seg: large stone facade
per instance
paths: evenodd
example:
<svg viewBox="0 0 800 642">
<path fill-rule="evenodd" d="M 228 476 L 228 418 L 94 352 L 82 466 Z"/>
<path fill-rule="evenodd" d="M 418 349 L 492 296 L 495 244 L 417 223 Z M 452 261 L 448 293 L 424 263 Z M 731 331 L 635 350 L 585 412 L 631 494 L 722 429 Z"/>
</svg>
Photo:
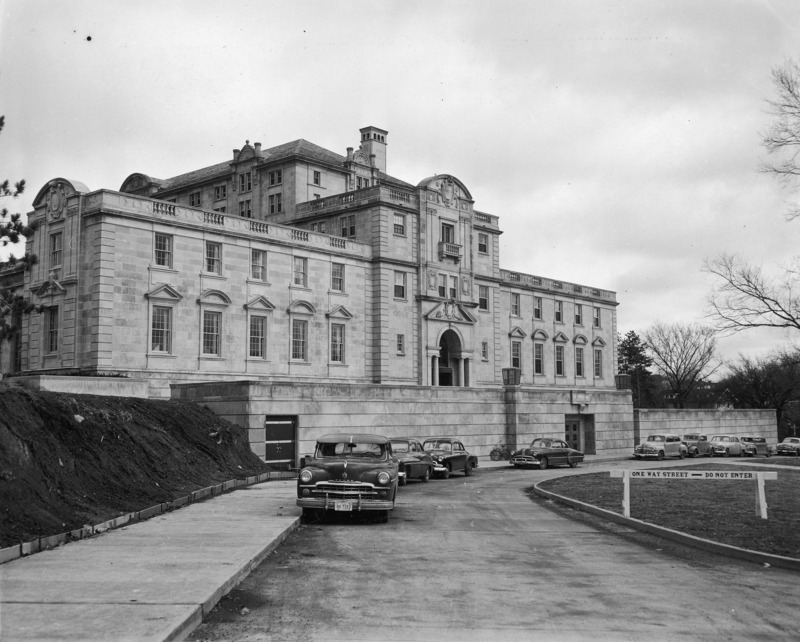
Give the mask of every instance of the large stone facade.
<svg viewBox="0 0 800 642">
<path fill-rule="evenodd" d="M 616 296 L 605 289 L 501 269 L 499 253 L 499 217 L 477 210 L 469 189 L 454 175 L 436 175 L 412 185 L 387 174 L 387 131 L 372 127 L 362 128 L 360 145 L 343 156 L 301 140 L 263 150 L 260 143 L 234 150 L 232 160 L 163 181 L 138 172 L 130 175 L 119 190 L 90 190 L 80 183 L 57 177 L 40 189 L 29 217 L 40 225 L 26 247 L 41 260 L 25 275 L 24 292 L 46 311 L 22 317 L 15 362 L 3 361 L 4 370 L 23 374 L 120 373 L 149 381 L 149 396 L 169 396 L 170 385 L 249 380 L 264 384 L 410 386 L 421 404 L 440 387 L 503 390 L 502 369 L 514 366 L 521 371 L 520 391 L 537 391 L 534 415 L 555 413 L 561 422 L 593 410 L 583 403 L 545 402 L 550 392 L 560 399 L 603 394 L 625 418 L 617 432 L 632 436 L 629 392 L 616 390 Z M 584 423 L 578 445 L 588 446 Z"/>
</svg>

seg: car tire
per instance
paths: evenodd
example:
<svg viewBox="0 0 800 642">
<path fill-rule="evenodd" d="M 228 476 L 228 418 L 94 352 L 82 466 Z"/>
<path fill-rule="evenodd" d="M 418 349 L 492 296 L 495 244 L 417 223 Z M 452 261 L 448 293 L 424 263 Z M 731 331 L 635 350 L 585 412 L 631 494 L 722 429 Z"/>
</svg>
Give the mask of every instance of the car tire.
<svg viewBox="0 0 800 642">
<path fill-rule="evenodd" d="M 424 476 L 421 479 L 422 482 L 428 482 L 431 476 L 431 468 L 429 467 L 427 468 L 426 468 Z"/>
<path fill-rule="evenodd" d="M 659 451 L 657 457 L 657 458 L 659 461 L 664 460 L 665 456 L 665 455 L 664 451 Z"/>
<path fill-rule="evenodd" d="M 384 524 L 388 523 L 389 519 L 389 510 L 380 510 L 382 511 L 378 511 L 377 519 L 378 523 Z"/>
<path fill-rule="evenodd" d="M 466 463 L 464 472 L 465 476 L 471 476 L 472 474 L 472 468 L 473 468 L 472 464 L 473 463 L 468 460 Z"/>
<path fill-rule="evenodd" d="M 726 448 L 723 456 L 725 457 L 729 457 L 730 455 L 730 450 L 727 448 Z"/>
<path fill-rule="evenodd" d="M 685 458 L 685 454 L 682 450 L 680 451 L 679 452 L 679 459 L 683 460 Z"/>
<path fill-rule="evenodd" d="M 547 469 L 548 465 L 548 461 L 547 457 L 543 457 L 539 458 L 540 465 L 539 466 L 540 470 L 544 470 Z"/>
<path fill-rule="evenodd" d="M 568 458 L 568 462 L 567 462 L 570 468 L 576 468 L 578 464 L 578 461 L 576 460 L 569 460 Z"/>
<path fill-rule="evenodd" d="M 450 469 L 449 465 L 448 465 L 441 475 L 444 480 L 448 479 L 450 475 Z"/>
<path fill-rule="evenodd" d="M 302 509 L 301 524 L 308 524 L 319 521 L 322 521 L 322 517 L 320 509 L 314 508 L 303 507 Z"/>
<path fill-rule="evenodd" d="M 401 477 L 399 475 L 398 484 L 400 486 L 404 486 L 407 484 L 408 476 L 408 470 L 405 470 L 405 475 Z"/>
</svg>

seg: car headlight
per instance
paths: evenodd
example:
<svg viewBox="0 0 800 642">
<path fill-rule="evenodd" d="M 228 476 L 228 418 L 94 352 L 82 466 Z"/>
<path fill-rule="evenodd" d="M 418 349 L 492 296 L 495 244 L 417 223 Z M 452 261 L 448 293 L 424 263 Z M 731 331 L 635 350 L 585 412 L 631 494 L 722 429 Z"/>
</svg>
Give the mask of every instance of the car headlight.
<svg viewBox="0 0 800 642">
<path fill-rule="evenodd" d="M 390 476 L 387 472 L 380 472 L 377 477 L 377 483 L 383 485 L 387 485 L 390 481 L 391 477 Z"/>
<path fill-rule="evenodd" d="M 312 480 L 313 476 L 310 470 L 305 469 L 303 470 L 302 470 L 299 476 L 299 479 L 301 483 L 308 483 Z"/>
</svg>

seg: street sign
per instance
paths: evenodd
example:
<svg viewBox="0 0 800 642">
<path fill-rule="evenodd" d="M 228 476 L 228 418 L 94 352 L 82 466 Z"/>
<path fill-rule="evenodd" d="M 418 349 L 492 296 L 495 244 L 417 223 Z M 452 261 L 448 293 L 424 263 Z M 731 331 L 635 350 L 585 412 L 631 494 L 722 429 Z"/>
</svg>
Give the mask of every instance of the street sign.
<svg viewBox="0 0 800 642">
<path fill-rule="evenodd" d="M 623 478 L 623 507 L 625 516 L 630 518 L 630 479 L 698 480 L 704 480 L 719 481 L 723 480 L 756 481 L 756 514 L 763 519 L 767 519 L 767 507 L 764 488 L 764 480 L 777 480 L 777 472 L 714 471 L 702 471 L 688 470 L 684 471 L 650 470 L 611 470 L 610 477 Z"/>
</svg>

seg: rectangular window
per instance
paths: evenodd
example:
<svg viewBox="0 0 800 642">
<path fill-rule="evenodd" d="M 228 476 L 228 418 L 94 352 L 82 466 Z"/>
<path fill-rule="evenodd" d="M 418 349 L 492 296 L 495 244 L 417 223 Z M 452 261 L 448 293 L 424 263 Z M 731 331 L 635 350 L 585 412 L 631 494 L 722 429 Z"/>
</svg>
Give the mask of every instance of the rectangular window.
<svg viewBox="0 0 800 642">
<path fill-rule="evenodd" d="M 293 281 L 295 286 L 307 287 L 307 258 L 294 257 L 293 261 L 294 273 Z"/>
<path fill-rule="evenodd" d="M 214 191 L 214 200 L 221 200 L 227 198 L 227 185 L 218 185 L 220 186 L 215 186 Z"/>
<path fill-rule="evenodd" d="M 326 223 L 324 220 L 318 222 L 318 226 L 317 231 L 321 233 L 326 233 Z"/>
<path fill-rule="evenodd" d="M 489 311 L 489 286 L 478 285 L 479 293 L 479 310 Z"/>
<path fill-rule="evenodd" d="M 557 376 L 564 376 L 564 347 L 559 345 L 555 347 L 555 370 Z"/>
<path fill-rule="evenodd" d="M 275 171 L 269 172 L 269 180 L 270 186 L 277 185 L 282 183 L 282 170 L 277 170 Z"/>
<path fill-rule="evenodd" d="M 443 274 L 438 274 L 438 296 L 444 298 L 446 297 L 447 291 L 447 275 Z"/>
<path fill-rule="evenodd" d="M 451 244 L 455 243 L 455 229 L 454 225 L 447 223 L 442 222 L 441 227 L 441 242 Z"/>
<path fill-rule="evenodd" d="M 221 322 L 221 312 L 211 311 L 203 311 L 203 354 L 211 356 L 220 356 Z"/>
<path fill-rule="evenodd" d="M 338 292 L 344 292 L 344 280 L 345 268 L 344 264 L 333 263 L 331 273 L 331 290 Z"/>
<path fill-rule="evenodd" d="M 511 293 L 510 297 L 511 301 L 511 316 L 520 316 L 520 293 Z"/>
<path fill-rule="evenodd" d="M 292 321 L 292 360 L 308 361 L 307 360 L 308 321 L 296 319 Z"/>
<path fill-rule="evenodd" d="M 266 359 L 266 337 L 267 319 L 263 316 L 251 316 L 249 326 L 249 357 L 253 358 Z"/>
<path fill-rule="evenodd" d="M 601 328 L 601 312 L 600 308 L 595 307 L 593 313 L 593 327 L 597 328 Z"/>
<path fill-rule="evenodd" d="M 450 283 L 449 294 L 450 299 L 454 300 L 457 298 L 458 290 L 458 278 L 454 276 L 450 276 L 449 279 Z"/>
<path fill-rule="evenodd" d="M 544 344 L 536 342 L 538 343 L 534 343 L 534 374 L 538 375 L 542 375 L 544 370 L 543 365 L 543 358 Z"/>
<path fill-rule="evenodd" d="M 340 218 L 341 236 L 345 238 L 354 238 L 356 234 L 355 221 L 355 215 L 351 215 L 349 216 L 344 216 Z"/>
<path fill-rule="evenodd" d="M 478 252 L 482 254 L 488 254 L 488 234 L 482 233 L 478 233 Z"/>
<path fill-rule="evenodd" d="M 521 342 L 517 341 L 511 341 L 511 367 L 516 368 L 521 368 Z"/>
<path fill-rule="evenodd" d="M 151 351 L 169 354 L 171 351 L 172 319 L 172 311 L 171 307 L 155 306 L 153 308 L 151 340 Z"/>
<path fill-rule="evenodd" d="M 344 363 L 344 348 L 345 326 L 342 324 L 331 324 L 331 352 L 330 361 L 336 363 Z"/>
<path fill-rule="evenodd" d="M 58 352 L 59 342 L 59 306 L 51 306 L 46 308 L 45 323 L 45 343 L 46 353 L 52 354 Z"/>
<path fill-rule="evenodd" d="M 260 281 L 266 281 L 267 267 L 267 258 L 266 251 L 252 249 L 251 252 L 251 278 Z"/>
<path fill-rule="evenodd" d="M 321 172 L 319 171 L 313 171 L 313 184 L 318 186 L 321 185 Z"/>
<path fill-rule="evenodd" d="M 406 299 L 406 272 L 399 272 L 395 271 L 394 274 L 394 298 L 401 299 Z"/>
<path fill-rule="evenodd" d="M 488 361 L 488 342 L 484 341 L 481 345 L 481 357 L 483 361 Z"/>
<path fill-rule="evenodd" d="M 246 218 L 252 218 L 251 207 L 251 200 L 247 199 L 239 202 L 239 216 Z"/>
<path fill-rule="evenodd" d="M 395 213 L 394 216 L 393 230 L 395 235 L 405 236 L 406 232 L 405 223 L 406 219 L 405 215 Z"/>
<path fill-rule="evenodd" d="M 269 205 L 269 210 L 270 214 L 280 213 L 282 210 L 282 193 L 277 193 L 275 194 L 269 195 L 268 199 Z"/>
<path fill-rule="evenodd" d="M 575 325 L 582 325 L 582 305 L 580 304 L 575 304 Z"/>
<path fill-rule="evenodd" d="M 584 377 L 583 364 L 583 348 L 575 348 L 575 373 L 576 377 Z"/>
<path fill-rule="evenodd" d="M 63 232 L 52 233 L 50 237 L 50 269 L 59 268 L 62 264 L 63 240 Z"/>
<path fill-rule="evenodd" d="M 214 208 L 213 211 L 215 212 L 222 213 L 226 213 L 227 208 L 225 207 L 227 206 L 219 206 L 221 207 Z"/>
<path fill-rule="evenodd" d="M 563 303 L 559 301 L 555 301 L 555 321 L 560 324 L 563 320 Z"/>
<path fill-rule="evenodd" d="M 397 334 L 396 349 L 398 355 L 405 355 L 405 341 L 404 334 Z"/>
<path fill-rule="evenodd" d="M 534 319 L 538 320 L 542 320 L 542 298 L 535 296 L 534 299 Z"/>
<path fill-rule="evenodd" d="M 191 193 L 189 197 L 189 203 L 191 207 L 196 207 L 200 206 L 201 202 L 201 194 L 198 190 L 197 192 Z"/>
<path fill-rule="evenodd" d="M 246 192 L 251 191 L 252 187 L 251 172 L 246 172 L 239 175 L 239 192 Z"/>
<path fill-rule="evenodd" d="M 602 350 L 598 349 L 594 349 L 594 376 L 598 378 L 602 378 Z"/>
<path fill-rule="evenodd" d="M 206 272 L 221 275 L 221 253 L 222 247 L 220 243 L 212 242 L 206 242 L 206 265 L 205 263 Z"/>
<path fill-rule="evenodd" d="M 157 266 L 172 268 L 172 246 L 173 238 L 171 235 L 156 233 L 154 241 L 155 261 Z"/>
</svg>

